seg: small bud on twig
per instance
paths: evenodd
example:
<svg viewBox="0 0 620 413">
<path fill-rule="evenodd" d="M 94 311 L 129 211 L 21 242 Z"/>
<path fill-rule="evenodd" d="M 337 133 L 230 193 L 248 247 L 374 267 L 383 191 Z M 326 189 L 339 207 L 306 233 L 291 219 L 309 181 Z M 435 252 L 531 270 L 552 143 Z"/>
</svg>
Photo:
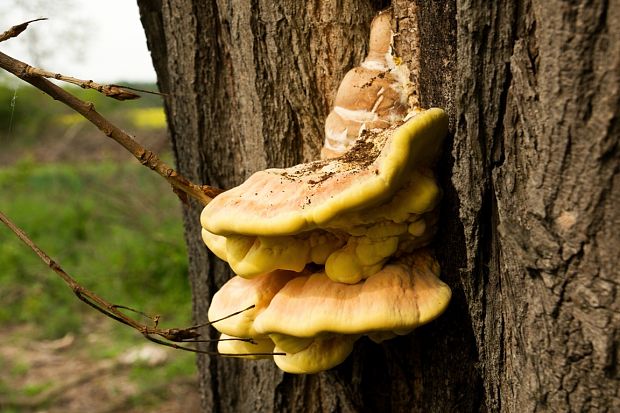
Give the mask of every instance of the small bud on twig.
<svg viewBox="0 0 620 413">
<path fill-rule="evenodd" d="M 29 24 L 33 22 L 47 20 L 47 18 L 37 18 L 39 19 L 34 19 L 12 27 L 6 31 L 0 34 L 0 43 L 11 38 L 16 37 L 20 34 L 27 28 Z"/>
</svg>

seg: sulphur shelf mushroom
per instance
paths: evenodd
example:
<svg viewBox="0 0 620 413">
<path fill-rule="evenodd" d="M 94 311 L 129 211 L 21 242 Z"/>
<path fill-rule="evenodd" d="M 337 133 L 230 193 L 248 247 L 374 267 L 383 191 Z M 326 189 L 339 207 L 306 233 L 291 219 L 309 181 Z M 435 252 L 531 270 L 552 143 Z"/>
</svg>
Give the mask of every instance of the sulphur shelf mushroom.
<svg viewBox="0 0 620 413">
<path fill-rule="evenodd" d="M 408 333 L 417 327 L 433 320 L 445 310 L 451 296 L 450 288 L 439 280 L 439 267 L 428 250 L 421 249 L 388 265 L 363 281 L 353 285 L 334 282 L 327 277 L 324 272 L 306 272 L 299 274 L 268 273 L 254 279 L 233 278 L 214 296 L 209 312 L 209 318 L 214 320 L 231 313 L 236 308 L 258 302 L 257 306 L 248 317 L 238 323 L 232 318 L 216 326 L 226 337 L 249 337 L 264 345 L 261 349 L 270 348 L 287 354 L 274 356 L 276 364 L 285 371 L 293 373 L 312 373 L 331 368 L 340 363 L 348 356 L 356 339 L 363 335 L 368 335 L 376 341 Z M 234 343 L 244 346 L 242 350 L 247 353 L 256 352 L 256 348 L 246 343 Z M 220 344 L 220 351 L 232 352 L 230 344 Z"/>
<path fill-rule="evenodd" d="M 222 259 L 227 261 L 235 273 L 244 277 L 251 277 L 278 269 L 301 271 L 309 263 L 325 265 L 328 277 L 339 282 L 354 283 L 373 274 L 395 253 L 404 253 L 426 244 L 434 231 L 435 209 L 441 193 L 429 168 L 435 160 L 447 128 L 447 117 L 442 109 L 430 109 L 419 113 L 402 125 L 379 131 L 365 131 L 348 152 L 337 158 L 312 162 L 284 169 L 269 169 L 255 173 L 243 184 L 216 197 L 202 212 L 203 238 L 208 247 Z"/>
<path fill-rule="evenodd" d="M 438 203 L 442 194 L 432 170 L 448 128 L 447 114 L 439 108 L 425 109 L 407 107 L 409 90 L 407 70 L 392 55 L 391 15 L 382 12 L 372 23 L 369 53 L 363 64 L 345 75 L 325 126 L 326 136 L 322 159 L 284 169 L 269 169 L 257 172 L 241 185 L 219 195 L 204 208 L 201 218 L 203 240 L 215 255 L 226 261 L 237 275 L 227 282 L 213 297 L 208 316 L 210 320 L 217 320 L 242 308 L 253 308 L 214 324 L 222 334 L 218 348 L 221 353 L 236 354 L 274 352 L 273 359 L 282 370 L 292 373 L 315 373 L 337 366 L 350 354 L 356 340 L 363 336 L 379 341 L 405 334 L 439 316 L 447 306 L 451 295 L 449 287 L 439 280 L 439 266 L 426 246 L 431 240 L 436 228 Z M 227 340 L 232 338 L 251 338 L 254 342 Z"/>
</svg>

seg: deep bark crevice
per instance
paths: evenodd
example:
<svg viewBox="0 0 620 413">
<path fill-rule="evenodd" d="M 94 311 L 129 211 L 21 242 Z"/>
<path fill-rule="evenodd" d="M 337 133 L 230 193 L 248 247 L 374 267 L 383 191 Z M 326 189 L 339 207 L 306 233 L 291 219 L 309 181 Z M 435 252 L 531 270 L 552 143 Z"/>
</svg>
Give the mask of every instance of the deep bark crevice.
<svg viewBox="0 0 620 413">
<path fill-rule="evenodd" d="M 380 345 L 360 340 L 349 360 L 336 369 L 312 377 L 281 374 L 269 363 L 198 357 L 204 411 L 231 412 L 276 411 L 304 412 L 317 411 L 620 411 L 620 328 L 620 283 L 618 279 L 620 160 L 620 52 L 612 46 L 620 43 L 620 9 L 610 1 L 570 2 L 450 0 L 434 2 L 395 0 L 390 3 L 400 23 L 397 44 L 406 54 L 412 12 L 419 27 L 420 101 L 424 107 L 443 106 L 450 115 L 450 135 L 437 168 L 444 192 L 439 229 L 434 245 L 444 280 L 453 288 L 453 300 L 443 317 L 409 335 Z M 231 1 L 138 1 L 161 90 L 173 92 L 165 101 L 171 139 L 181 172 L 192 179 L 226 188 L 239 183 L 255 170 L 270 166 L 284 166 L 315 158 L 322 140 L 322 124 L 337 86 L 347 69 L 358 63 L 366 50 L 368 24 L 374 13 L 390 4 L 386 1 L 298 2 L 253 0 L 251 6 Z M 198 227 L 199 207 L 195 205 L 184 211 L 196 320 L 204 320 L 211 295 L 231 275 L 227 268 L 204 250 Z"/>
</svg>

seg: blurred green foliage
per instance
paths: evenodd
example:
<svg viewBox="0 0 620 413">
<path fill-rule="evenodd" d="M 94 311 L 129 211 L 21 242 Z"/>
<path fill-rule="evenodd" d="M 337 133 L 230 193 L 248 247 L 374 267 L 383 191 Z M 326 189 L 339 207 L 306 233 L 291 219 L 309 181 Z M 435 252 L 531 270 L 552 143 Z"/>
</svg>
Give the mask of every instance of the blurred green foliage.
<svg viewBox="0 0 620 413">
<path fill-rule="evenodd" d="M 81 162 L 40 164 L 27 156 L 21 160 L 12 160 L 11 165 L 0 165 L 0 208 L 19 225 L 46 251 L 84 286 L 114 303 L 126 305 L 147 312 L 157 313 L 176 326 L 189 324 L 191 309 L 190 293 L 187 279 L 187 261 L 179 202 L 165 182 L 150 171 L 133 162 Z M 83 328 L 85 315 L 93 316 L 93 312 L 75 298 L 66 285 L 8 230 L 0 226 L 0 324 L 35 323 L 42 338 L 59 337 L 68 332 L 76 332 Z M 68 127 L 84 120 L 75 112 L 22 82 L 0 82 L 0 150 L 10 154 L 13 149 L 34 149 L 52 140 L 61 139 Z M 68 86 L 68 90 L 82 99 L 94 103 L 97 110 L 107 116 L 111 113 L 115 123 L 139 133 L 166 128 L 160 96 L 147 94 L 134 101 L 118 102 L 94 91 Z M 140 89 L 157 90 L 154 84 L 132 84 Z"/>
<path fill-rule="evenodd" d="M 150 171 L 135 164 L 105 163 L 74 165 L 53 164 L 39 165 L 24 161 L 9 168 L 0 169 L 0 208 L 30 235 L 32 239 L 84 286 L 114 303 L 126 305 L 150 313 L 164 315 L 163 320 L 180 326 L 189 324 L 191 310 L 190 293 L 187 278 L 187 260 L 178 201 L 164 182 Z M 48 338 L 59 337 L 68 332 L 81 330 L 85 314 L 94 314 L 85 304 L 76 299 L 68 287 L 7 229 L 1 228 L 0 236 L 0 325 L 34 322 L 40 329 L 41 336 Z"/>
<path fill-rule="evenodd" d="M 134 161 L 93 161 L 93 157 L 82 156 L 80 151 L 96 151 L 103 136 L 85 121 L 69 108 L 22 82 L 0 78 L 0 208 L 45 251 L 82 285 L 112 303 L 124 305 L 146 313 L 161 316 L 161 328 L 185 327 L 191 324 L 191 295 L 187 277 L 187 256 L 179 201 L 165 181 Z M 68 286 L 10 231 L 0 224 L 0 324 L 17 336 L 24 324 L 29 325 L 26 341 L 59 338 L 70 332 L 78 335 L 77 344 L 64 353 L 84 354 L 95 362 L 116 357 L 137 344 L 147 343 L 138 332 L 104 317 L 76 298 Z M 144 139 L 153 137 L 157 131 L 162 140 L 165 121 L 161 97 L 142 93 L 139 100 L 119 102 L 91 90 L 67 87 L 75 95 L 94 104 L 96 109 L 120 127 Z M 175 378 L 191 376 L 195 371 L 194 354 L 178 351 L 168 362 L 155 368 L 138 364 L 130 370 L 131 379 L 138 387 L 134 406 L 155 405 L 167 397 L 161 388 Z M 0 358 L 0 366 L 8 367 L 4 376 L 0 374 L 0 398 L 12 396 L 33 397 L 46 390 L 51 383 L 43 382 L 15 388 L 13 379 L 26 373 L 32 367 L 27 363 Z M 52 163 L 42 163 L 36 149 L 50 150 L 47 145 L 65 140 L 69 151 L 78 152 L 71 162 L 58 162 L 62 157 L 47 157 Z M 157 90 L 154 84 L 131 84 L 140 89 Z M 106 336 L 98 342 L 90 342 L 93 335 Z M 22 411 L 0 407 L 2 413 Z M 73 139 L 67 131 L 75 125 Z M 85 145 L 86 138 L 97 147 Z"/>
<path fill-rule="evenodd" d="M 165 181 L 132 159 L 118 156 L 102 161 L 92 156 L 107 139 L 74 112 L 35 89 L 21 83 L 18 87 L 0 83 L 0 209 L 28 234 L 33 241 L 45 251 L 82 285 L 112 303 L 128 306 L 146 313 L 161 316 L 160 327 L 165 328 L 191 326 L 191 295 L 187 277 L 187 254 L 184 240 L 180 203 Z M 78 300 L 68 286 L 8 229 L 0 224 L 0 324 L 16 334 L 27 324 L 28 337 L 24 340 L 53 339 L 72 333 L 78 336 L 77 344 L 67 351 L 82 354 L 96 362 L 118 356 L 137 344 L 147 343 L 138 332 L 105 317 Z M 71 92 L 94 104 L 99 111 L 119 126 L 143 138 L 162 140 L 165 120 L 160 96 L 146 95 L 136 101 L 118 102 L 92 91 L 71 87 Z M 156 405 L 167 396 L 160 390 L 169 380 L 191 376 L 195 371 L 194 354 L 178 351 L 167 363 L 156 368 L 137 365 L 130 371 L 131 379 L 137 386 L 135 405 Z M 31 365 L 0 359 L 0 365 L 8 366 L 7 376 L 0 375 L 0 398 L 9 396 L 30 397 L 38 395 L 50 385 L 46 381 L 19 388 L 13 385 L 13 379 L 29 371 Z M 41 159 L 40 155 L 52 152 L 57 144 L 74 155 L 69 158 L 50 156 Z M 142 89 L 156 90 L 155 85 L 133 85 Z M 172 162 L 170 153 L 161 153 L 168 163 Z M 0 408 L 3 413 L 14 410 Z"/>
<path fill-rule="evenodd" d="M 82 118 L 64 105 L 52 99 L 40 91 L 22 82 L 0 82 L 0 147 L 7 148 L 11 145 L 33 145 L 44 135 L 61 131 L 67 127 L 66 121 L 67 117 L 78 120 Z M 162 127 L 162 117 L 163 113 L 161 97 L 153 94 L 140 93 L 141 98 L 136 100 L 120 102 L 105 96 L 93 90 L 82 89 L 76 86 L 67 86 L 66 89 L 81 99 L 93 103 L 98 111 L 105 115 L 114 114 L 114 121 L 124 128 L 143 128 L 144 116 L 159 116 L 154 121 L 158 122 L 157 127 Z M 146 90 L 157 90 L 154 84 L 127 84 L 130 86 Z M 141 115 L 144 111 L 148 115 Z"/>
</svg>

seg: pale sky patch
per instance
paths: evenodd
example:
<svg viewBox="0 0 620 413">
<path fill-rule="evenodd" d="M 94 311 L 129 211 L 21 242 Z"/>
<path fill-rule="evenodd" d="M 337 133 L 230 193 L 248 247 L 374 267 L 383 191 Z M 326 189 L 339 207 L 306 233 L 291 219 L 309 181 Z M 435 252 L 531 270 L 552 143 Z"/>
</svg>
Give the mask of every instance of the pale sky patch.
<svg viewBox="0 0 620 413">
<path fill-rule="evenodd" d="M 16 58 L 54 72 L 59 72 L 65 75 L 102 82 L 139 81 L 155 81 L 155 75 L 135 0 L 0 0 L 0 32 L 24 21 L 40 17 L 49 17 L 48 21 L 33 23 L 19 37 L 0 43 L 0 50 Z"/>
</svg>

